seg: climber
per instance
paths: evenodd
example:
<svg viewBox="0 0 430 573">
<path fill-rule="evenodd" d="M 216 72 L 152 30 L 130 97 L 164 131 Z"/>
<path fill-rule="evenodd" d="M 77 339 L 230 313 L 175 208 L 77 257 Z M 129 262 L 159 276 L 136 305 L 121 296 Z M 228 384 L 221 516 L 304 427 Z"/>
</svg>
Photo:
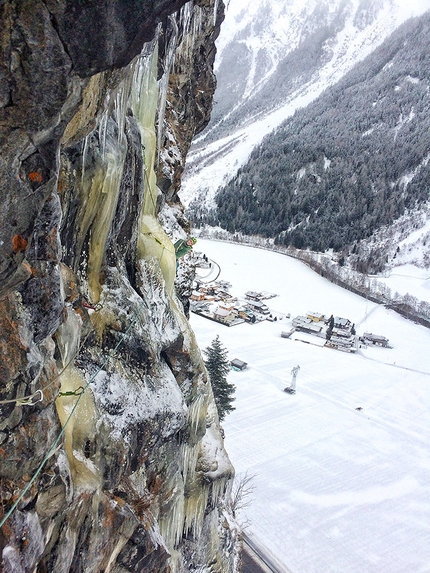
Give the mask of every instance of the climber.
<svg viewBox="0 0 430 573">
<path fill-rule="evenodd" d="M 187 254 L 191 252 L 194 245 L 197 241 L 194 237 L 190 237 L 187 239 L 180 239 L 174 244 L 176 259 L 177 260 L 181 258 Z"/>
</svg>

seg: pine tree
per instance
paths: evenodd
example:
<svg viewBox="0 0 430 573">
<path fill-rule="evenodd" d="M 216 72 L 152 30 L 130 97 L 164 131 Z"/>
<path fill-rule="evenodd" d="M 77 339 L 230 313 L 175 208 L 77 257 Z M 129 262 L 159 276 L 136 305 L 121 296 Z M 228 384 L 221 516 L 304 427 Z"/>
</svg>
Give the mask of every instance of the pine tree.
<svg viewBox="0 0 430 573">
<path fill-rule="evenodd" d="M 334 318 L 332 314 L 329 320 L 329 324 L 328 328 L 326 332 L 326 339 L 329 340 L 331 339 L 333 333 L 334 323 Z"/>
<path fill-rule="evenodd" d="M 236 409 L 231 405 L 234 400 L 233 395 L 235 391 L 235 386 L 227 382 L 227 375 L 230 370 L 230 366 L 227 357 L 227 350 L 222 345 L 217 334 L 217 336 L 210 345 L 203 351 L 206 356 L 205 364 L 208 371 L 212 387 L 220 421 L 224 419 L 225 415 Z"/>
</svg>

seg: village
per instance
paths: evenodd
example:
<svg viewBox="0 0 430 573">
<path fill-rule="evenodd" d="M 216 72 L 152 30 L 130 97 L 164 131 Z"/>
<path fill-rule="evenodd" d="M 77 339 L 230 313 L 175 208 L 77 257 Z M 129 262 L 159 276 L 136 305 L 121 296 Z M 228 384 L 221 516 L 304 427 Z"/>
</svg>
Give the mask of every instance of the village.
<svg viewBox="0 0 430 573">
<path fill-rule="evenodd" d="M 190 310 L 194 313 L 226 326 L 231 327 L 244 323 L 255 325 L 263 321 L 278 322 L 282 321 L 283 328 L 280 333 L 281 338 L 293 338 L 299 341 L 298 332 L 325 340 L 317 345 L 323 346 L 345 352 L 356 353 L 358 349 L 370 346 L 390 348 L 389 340 L 381 335 L 366 332 L 359 336 L 356 334 L 355 325 L 347 318 L 324 314 L 317 312 L 309 311 L 302 315 L 291 318 L 290 314 L 271 310 L 268 305 L 269 300 L 275 298 L 276 294 L 264 291 L 263 292 L 247 291 L 242 298 L 234 296 L 230 293 L 231 284 L 222 280 L 206 283 L 200 282 L 196 279 L 190 299 Z M 243 370 L 243 364 L 231 366 Z M 309 339 L 305 338 L 303 342 L 310 343 Z"/>
</svg>

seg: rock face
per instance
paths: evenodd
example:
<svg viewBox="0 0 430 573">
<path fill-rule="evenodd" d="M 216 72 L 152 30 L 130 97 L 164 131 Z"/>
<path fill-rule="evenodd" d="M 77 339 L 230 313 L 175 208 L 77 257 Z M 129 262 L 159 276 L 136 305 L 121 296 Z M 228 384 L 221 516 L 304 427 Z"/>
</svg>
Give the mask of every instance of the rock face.
<svg viewBox="0 0 430 573">
<path fill-rule="evenodd" d="M 237 564 L 237 532 L 229 509 L 228 492 L 233 470 L 224 449 L 210 383 L 175 287 L 176 263 L 172 241 L 186 234 L 187 227 L 177 195 L 186 154 L 192 139 L 208 122 L 215 82 L 213 74 L 214 44 L 223 16 L 223 3 L 216 0 L 175 1 L 112 0 L 106 3 L 83 0 L 7 1 L 1 3 L 0 114 L 1 157 L 0 264 L 0 464 L 2 568 L 6 572 L 131 572 L 234 571 Z"/>
</svg>

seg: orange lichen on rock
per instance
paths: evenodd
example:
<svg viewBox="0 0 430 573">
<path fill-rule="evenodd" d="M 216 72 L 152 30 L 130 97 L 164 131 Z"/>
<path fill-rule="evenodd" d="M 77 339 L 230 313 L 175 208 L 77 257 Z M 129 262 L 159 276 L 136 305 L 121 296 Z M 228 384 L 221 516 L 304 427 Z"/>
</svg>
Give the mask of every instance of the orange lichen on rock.
<svg viewBox="0 0 430 573">
<path fill-rule="evenodd" d="M 28 245 L 28 241 L 21 235 L 15 235 L 12 239 L 13 251 L 16 253 L 21 252 L 26 250 Z"/>
<path fill-rule="evenodd" d="M 40 172 L 36 171 L 31 171 L 28 176 L 31 182 L 35 182 L 40 183 L 43 181 L 43 178 Z"/>
</svg>

